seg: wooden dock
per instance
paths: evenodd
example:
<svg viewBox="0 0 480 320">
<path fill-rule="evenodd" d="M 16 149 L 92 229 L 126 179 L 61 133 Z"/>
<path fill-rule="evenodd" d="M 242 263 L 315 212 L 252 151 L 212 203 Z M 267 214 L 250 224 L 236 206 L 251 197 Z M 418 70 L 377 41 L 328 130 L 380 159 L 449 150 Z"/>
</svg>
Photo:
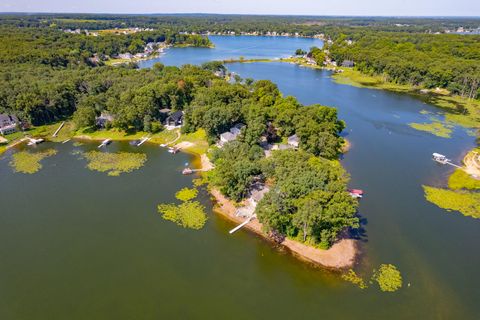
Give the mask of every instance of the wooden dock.
<svg viewBox="0 0 480 320">
<path fill-rule="evenodd" d="M 106 146 L 112 141 L 111 139 L 107 139 L 103 141 L 98 147 L 99 148 Z"/>
<path fill-rule="evenodd" d="M 236 227 L 229 231 L 229 234 L 232 234 L 240 229 L 246 225 L 254 219 L 256 218 L 256 216 L 255 214 L 253 215 L 246 219 L 246 220 Z"/>
<path fill-rule="evenodd" d="M 52 137 L 56 137 L 61 129 L 62 129 L 65 124 L 65 122 L 62 122 L 55 132 L 53 133 Z"/>
<path fill-rule="evenodd" d="M 140 146 L 147 141 L 150 140 L 150 137 L 146 137 L 142 139 L 137 145 L 138 146 Z"/>
</svg>

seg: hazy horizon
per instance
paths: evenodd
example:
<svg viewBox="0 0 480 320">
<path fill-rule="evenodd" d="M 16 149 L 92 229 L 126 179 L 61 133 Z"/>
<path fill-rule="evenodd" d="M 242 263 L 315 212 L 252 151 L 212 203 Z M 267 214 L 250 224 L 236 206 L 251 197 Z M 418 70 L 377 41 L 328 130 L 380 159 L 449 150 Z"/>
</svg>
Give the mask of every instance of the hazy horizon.
<svg viewBox="0 0 480 320">
<path fill-rule="evenodd" d="M 386 2 L 382 0 L 365 0 L 360 2 L 353 0 L 344 0 L 341 6 L 334 2 L 321 0 L 298 0 L 294 3 L 271 0 L 245 0 L 241 2 L 214 0 L 184 0 L 179 2 L 138 0 L 133 2 L 126 0 L 86 0 L 82 1 L 50 0 L 35 2 L 28 0 L 7 0 L 0 4 L 0 13 L 49 13 L 70 14 L 74 13 L 83 14 L 130 14 L 135 15 L 158 14 L 224 14 L 247 15 L 278 15 L 301 16 L 350 16 L 357 17 L 361 16 L 392 17 L 480 17 L 480 1 L 464 0 L 458 0 L 454 2 L 447 0 L 401 0 Z"/>
</svg>

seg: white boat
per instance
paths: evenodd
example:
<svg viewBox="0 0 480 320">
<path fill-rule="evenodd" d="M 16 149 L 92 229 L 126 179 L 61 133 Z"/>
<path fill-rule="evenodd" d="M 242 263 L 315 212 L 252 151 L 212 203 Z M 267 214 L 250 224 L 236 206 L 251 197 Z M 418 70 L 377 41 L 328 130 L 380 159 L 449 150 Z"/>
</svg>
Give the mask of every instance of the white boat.
<svg viewBox="0 0 480 320">
<path fill-rule="evenodd" d="M 29 138 L 29 140 L 28 145 L 30 146 L 38 144 L 44 142 L 44 139 L 40 138 L 40 139 Z"/>
<path fill-rule="evenodd" d="M 433 153 L 432 156 L 434 161 L 436 161 L 440 163 L 444 164 L 450 161 L 446 156 L 438 153 Z"/>
</svg>

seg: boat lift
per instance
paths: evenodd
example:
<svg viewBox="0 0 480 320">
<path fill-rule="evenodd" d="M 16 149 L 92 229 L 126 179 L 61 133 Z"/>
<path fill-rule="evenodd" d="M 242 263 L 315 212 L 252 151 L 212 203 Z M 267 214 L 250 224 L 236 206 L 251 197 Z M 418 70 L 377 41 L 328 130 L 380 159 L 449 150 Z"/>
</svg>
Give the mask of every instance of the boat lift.
<svg viewBox="0 0 480 320">
<path fill-rule="evenodd" d="M 451 166 L 462 169 L 462 167 L 455 164 L 450 161 L 452 160 L 449 159 L 444 155 L 437 153 L 433 153 L 432 155 L 432 159 L 437 162 L 443 164 L 451 165 Z"/>
</svg>

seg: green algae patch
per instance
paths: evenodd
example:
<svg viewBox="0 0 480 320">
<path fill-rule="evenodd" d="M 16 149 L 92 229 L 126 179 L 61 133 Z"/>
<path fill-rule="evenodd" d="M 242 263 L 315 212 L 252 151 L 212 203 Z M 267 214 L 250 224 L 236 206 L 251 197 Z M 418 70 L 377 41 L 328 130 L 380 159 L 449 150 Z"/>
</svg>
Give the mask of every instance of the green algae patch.
<svg viewBox="0 0 480 320">
<path fill-rule="evenodd" d="M 379 269 L 374 271 L 372 278 L 373 281 L 377 282 L 379 286 L 381 291 L 388 292 L 394 292 L 402 287 L 402 277 L 400 272 L 394 265 L 388 264 L 381 264 Z"/>
<path fill-rule="evenodd" d="M 198 190 L 194 188 L 188 189 L 190 188 L 183 188 L 175 194 L 175 197 L 179 200 L 184 201 L 188 201 L 193 199 L 196 198 L 198 194 Z"/>
<path fill-rule="evenodd" d="M 19 172 L 27 174 L 32 174 L 38 172 L 42 167 L 41 161 L 46 158 L 55 155 L 58 151 L 54 149 L 48 149 L 43 151 L 34 153 L 26 151 L 21 151 L 13 154 L 12 159 L 10 165 L 15 172 Z"/>
<path fill-rule="evenodd" d="M 480 180 L 475 179 L 471 177 L 468 173 L 461 169 L 457 169 L 449 178 L 448 183 L 449 188 L 453 190 L 459 190 L 463 189 L 474 190 L 480 190 Z"/>
<path fill-rule="evenodd" d="M 172 204 L 162 204 L 158 205 L 158 210 L 160 214 L 162 214 L 163 219 L 174 222 L 178 225 L 183 227 L 197 230 L 202 228 L 206 224 L 207 218 L 204 206 L 197 201 L 187 201 L 178 205 Z"/>
<path fill-rule="evenodd" d="M 425 194 L 427 200 L 441 208 L 445 209 L 449 211 L 458 211 L 464 215 L 469 216 L 475 218 L 480 218 L 480 193 L 474 192 L 462 191 L 458 191 L 436 188 L 427 186 L 423 186 Z"/>
<path fill-rule="evenodd" d="M 446 138 L 450 138 L 451 136 L 452 130 L 452 126 L 448 124 L 445 124 L 439 121 L 434 120 L 430 123 L 409 123 L 409 126 L 417 130 L 421 131 L 428 132 L 436 136 Z"/>
<path fill-rule="evenodd" d="M 350 269 L 349 271 L 341 276 L 342 279 L 355 285 L 361 289 L 365 289 L 369 286 L 366 285 L 364 280 L 358 275 L 356 273 L 354 270 Z"/>
<path fill-rule="evenodd" d="M 106 172 L 110 176 L 118 176 L 122 173 L 128 173 L 138 169 L 143 166 L 147 159 L 146 154 L 140 153 L 130 153 L 126 152 L 110 153 L 95 151 L 92 151 L 83 153 L 83 157 L 88 161 L 87 167 L 91 170 L 102 172 Z"/>
</svg>

